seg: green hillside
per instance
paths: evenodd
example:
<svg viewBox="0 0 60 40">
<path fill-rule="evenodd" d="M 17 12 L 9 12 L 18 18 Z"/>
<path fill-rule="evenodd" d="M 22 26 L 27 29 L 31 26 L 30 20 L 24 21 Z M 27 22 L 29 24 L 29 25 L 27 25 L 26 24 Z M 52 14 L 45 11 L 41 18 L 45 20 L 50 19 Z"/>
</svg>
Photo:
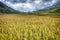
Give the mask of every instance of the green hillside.
<svg viewBox="0 0 60 40">
<path fill-rule="evenodd" d="M 41 15 L 60 15 L 60 6 L 58 6 L 53 8 L 47 9 L 46 9 L 34 12 L 28 14 L 30 14 Z"/>
<path fill-rule="evenodd" d="M 19 12 L 5 5 L 4 3 L 0 2 L 0 13 L 17 13 Z"/>
<path fill-rule="evenodd" d="M 50 11 L 51 12 L 56 13 L 60 13 L 60 6 L 58 7 L 57 7 Z"/>
</svg>

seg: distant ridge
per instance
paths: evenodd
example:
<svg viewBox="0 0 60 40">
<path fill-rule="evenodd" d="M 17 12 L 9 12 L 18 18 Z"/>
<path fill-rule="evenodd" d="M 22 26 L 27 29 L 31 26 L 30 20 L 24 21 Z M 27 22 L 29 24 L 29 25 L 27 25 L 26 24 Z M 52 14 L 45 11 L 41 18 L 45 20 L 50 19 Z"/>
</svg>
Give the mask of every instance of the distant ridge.
<svg viewBox="0 0 60 40">
<path fill-rule="evenodd" d="M 19 11 L 17 11 L 5 5 L 4 3 L 0 2 L 0 13 L 19 13 Z"/>
<path fill-rule="evenodd" d="M 60 6 L 57 6 L 52 8 L 40 10 L 39 11 L 35 11 L 31 13 L 30 11 L 29 14 L 40 15 L 60 15 Z"/>
</svg>

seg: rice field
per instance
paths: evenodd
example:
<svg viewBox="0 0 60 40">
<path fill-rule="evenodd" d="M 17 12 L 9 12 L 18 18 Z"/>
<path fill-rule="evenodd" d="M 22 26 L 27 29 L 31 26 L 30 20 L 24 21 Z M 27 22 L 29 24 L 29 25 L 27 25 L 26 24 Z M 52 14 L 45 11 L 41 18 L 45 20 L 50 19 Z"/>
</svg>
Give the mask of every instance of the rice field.
<svg viewBox="0 0 60 40">
<path fill-rule="evenodd" d="M 11 14 L 0 14 L 0 40 L 60 40 L 60 17 L 54 16 L 44 16 L 30 15 L 25 15 Z"/>
</svg>

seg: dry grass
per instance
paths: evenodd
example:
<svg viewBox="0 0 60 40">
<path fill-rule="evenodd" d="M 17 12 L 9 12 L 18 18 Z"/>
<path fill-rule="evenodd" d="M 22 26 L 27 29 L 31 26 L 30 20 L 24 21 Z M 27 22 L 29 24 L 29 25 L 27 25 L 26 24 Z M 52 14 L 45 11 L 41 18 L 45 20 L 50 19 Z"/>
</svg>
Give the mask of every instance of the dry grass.
<svg viewBox="0 0 60 40">
<path fill-rule="evenodd" d="M 60 40 L 60 18 L 47 16 L 43 16 L 29 15 L 25 15 L 11 14 L 0 14 L 0 40 Z"/>
</svg>

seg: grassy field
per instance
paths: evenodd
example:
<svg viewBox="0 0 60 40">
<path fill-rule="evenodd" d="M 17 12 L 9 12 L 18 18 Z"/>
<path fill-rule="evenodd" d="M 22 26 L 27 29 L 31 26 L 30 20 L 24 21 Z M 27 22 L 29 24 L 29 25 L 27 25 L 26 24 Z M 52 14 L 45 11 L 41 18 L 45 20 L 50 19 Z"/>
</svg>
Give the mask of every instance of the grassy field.
<svg viewBox="0 0 60 40">
<path fill-rule="evenodd" d="M 25 15 L 11 14 L 0 14 L 0 40 L 60 40 L 60 17 L 56 16 L 44 16 L 30 15 Z"/>
</svg>

